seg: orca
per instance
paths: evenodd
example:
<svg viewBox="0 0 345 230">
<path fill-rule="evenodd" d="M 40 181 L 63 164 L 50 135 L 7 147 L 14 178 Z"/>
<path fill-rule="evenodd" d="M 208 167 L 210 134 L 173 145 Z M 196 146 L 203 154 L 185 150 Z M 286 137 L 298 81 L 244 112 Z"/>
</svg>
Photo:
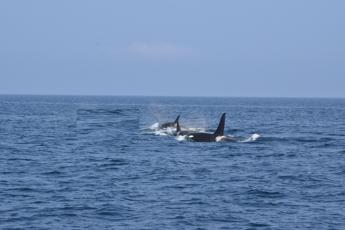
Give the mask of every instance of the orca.
<svg viewBox="0 0 345 230">
<path fill-rule="evenodd" d="M 193 141 L 200 142 L 214 142 L 222 139 L 224 135 L 225 118 L 226 114 L 227 113 L 223 113 L 220 120 L 217 130 L 213 133 L 197 132 L 191 132 L 183 134 L 186 135 L 188 139 L 195 140 Z M 177 135 L 184 135 L 180 133 L 184 132 L 182 131 L 178 132 L 178 129 L 177 131 Z M 179 128 L 179 124 L 177 121 L 178 126 Z"/>
<path fill-rule="evenodd" d="M 171 128 L 175 128 L 177 123 L 178 123 L 180 116 L 179 114 L 174 122 L 170 122 L 164 123 L 160 125 L 159 124 L 159 128 L 164 129 Z"/>
<path fill-rule="evenodd" d="M 187 130 L 182 131 L 179 123 L 179 120 L 177 120 L 176 125 L 176 131 L 175 136 L 185 136 L 191 133 L 191 131 L 185 131 Z"/>
</svg>

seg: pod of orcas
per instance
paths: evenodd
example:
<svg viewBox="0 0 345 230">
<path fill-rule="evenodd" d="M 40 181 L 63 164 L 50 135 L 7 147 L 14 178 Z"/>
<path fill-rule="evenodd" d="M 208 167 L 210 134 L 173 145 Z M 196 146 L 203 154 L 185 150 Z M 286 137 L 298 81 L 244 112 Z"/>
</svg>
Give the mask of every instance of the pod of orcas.
<svg viewBox="0 0 345 230">
<path fill-rule="evenodd" d="M 186 136 L 186 138 L 197 142 L 213 142 L 221 140 L 228 137 L 224 137 L 224 133 L 225 121 L 226 113 L 223 113 L 221 117 L 217 128 L 215 132 L 214 133 L 198 132 L 194 132 L 183 130 L 182 131 L 180 125 L 179 120 L 180 116 L 179 114 L 174 122 L 170 122 L 164 123 L 159 126 L 159 128 L 163 129 L 172 128 L 176 128 L 176 133 L 175 131 L 174 135 L 179 136 Z"/>
</svg>

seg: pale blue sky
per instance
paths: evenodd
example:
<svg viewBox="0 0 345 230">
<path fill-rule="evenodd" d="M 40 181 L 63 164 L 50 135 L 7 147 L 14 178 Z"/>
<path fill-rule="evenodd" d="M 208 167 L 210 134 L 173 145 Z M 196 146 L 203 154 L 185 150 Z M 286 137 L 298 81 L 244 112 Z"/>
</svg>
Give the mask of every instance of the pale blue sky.
<svg viewBox="0 0 345 230">
<path fill-rule="evenodd" d="M 0 0 L 0 94 L 70 94 L 93 95 L 160 95 L 183 96 L 261 96 L 284 97 L 345 97 L 345 0 L 288 0 L 284 1 L 270 0 L 212 0 L 103 0 L 99 1 L 75 0 Z"/>
</svg>

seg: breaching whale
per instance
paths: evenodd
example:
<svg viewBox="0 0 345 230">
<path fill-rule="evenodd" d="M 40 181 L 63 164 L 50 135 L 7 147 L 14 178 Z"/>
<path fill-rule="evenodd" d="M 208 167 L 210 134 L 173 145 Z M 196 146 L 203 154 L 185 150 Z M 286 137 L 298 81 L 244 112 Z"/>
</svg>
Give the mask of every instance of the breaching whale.
<svg viewBox="0 0 345 230">
<path fill-rule="evenodd" d="M 174 122 L 170 122 L 164 123 L 160 125 L 159 124 L 159 128 L 164 129 L 171 128 L 175 128 L 179 120 L 180 116 L 179 114 Z"/>
<path fill-rule="evenodd" d="M 181 131 L 181 129 L 179 128 L 179 124 L 177 121 L 177 135 L 186 135 L 187 138 L 193 140 L 197 142 L 214 142 L 218 140 L 224 136 L 225 117 L 226 113 L 223 113 L 220 120 L 217 130 L 213 133 L 195 132 L 189 132 Z"/>
</svg>

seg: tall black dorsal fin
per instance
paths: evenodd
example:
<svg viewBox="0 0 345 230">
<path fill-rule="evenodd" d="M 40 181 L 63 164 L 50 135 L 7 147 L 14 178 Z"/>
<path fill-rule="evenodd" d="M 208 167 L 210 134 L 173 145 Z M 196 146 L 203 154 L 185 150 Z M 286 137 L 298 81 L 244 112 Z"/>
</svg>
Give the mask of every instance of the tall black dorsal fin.
<svg viewBox="0 0 345 230">
<path fill-rule="evenodd" d="M 178 135 L 181 131 L 180 124 L 179 123 L 179 119 L 175 120 L 177 121 L 176 124 L 176 132 Z M 179 118 L 179 117 L 178 116 L 178 118 Z"/>
<path fill-rule="evenodd" d="M 214 134 L 216 136 L 224 136 L 225 119 L 225 117 L 226 113 L 223 113 L 220 120 L 218 127 Z"/>
<path fill-rule="evenodd" d="M 175 121 L 174 122 L 174 123 L 178 123 L 180 116 L 181 115 L 178 115 Z"/>
</svg>

